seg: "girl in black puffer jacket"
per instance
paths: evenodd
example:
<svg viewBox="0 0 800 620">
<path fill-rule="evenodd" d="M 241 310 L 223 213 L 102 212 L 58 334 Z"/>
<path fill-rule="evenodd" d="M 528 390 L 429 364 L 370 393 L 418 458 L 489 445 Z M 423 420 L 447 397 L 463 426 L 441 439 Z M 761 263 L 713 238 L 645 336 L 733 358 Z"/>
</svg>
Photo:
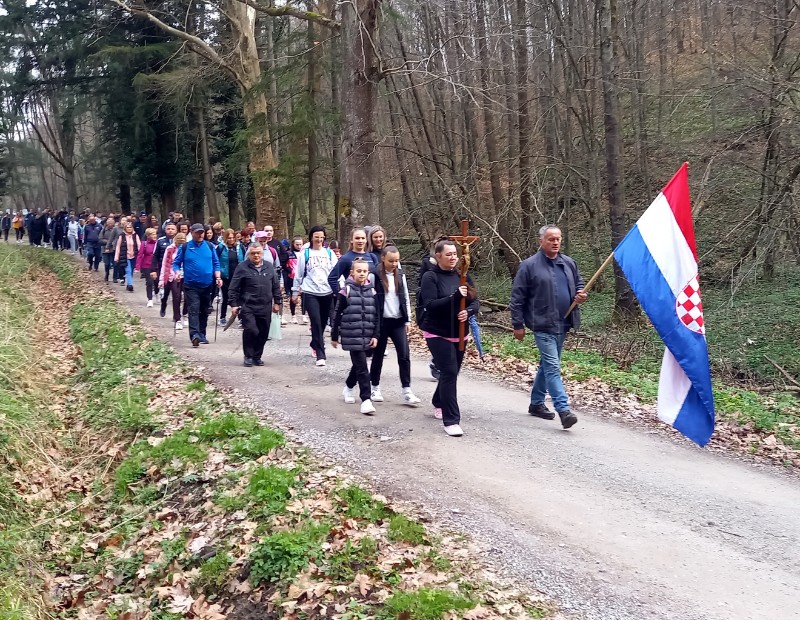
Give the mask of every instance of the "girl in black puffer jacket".
<svg viewBox="0 0 800 620">
<path fill-rule="evenodd" d="M 367 361 L 367 352 L 376 347 L 378 340 L 380 323 L 378 315 L 378 307 L 374 287 L 369 281 L 369 264 L 364 259 L 356 258 L 352 264 L 351 273 L 344 286 L 340 289 L 331 334 L 331 344 L 336 349 L 341 338 L 342 349 L 350 352 L 352 364 L 343 393 L 345 403 L 355 403 L 353 390 L 358 383 L 361 401 L 361 414 L 374 415 L 375 409 L 371 400 L 370 376 Z"/>
</svg>

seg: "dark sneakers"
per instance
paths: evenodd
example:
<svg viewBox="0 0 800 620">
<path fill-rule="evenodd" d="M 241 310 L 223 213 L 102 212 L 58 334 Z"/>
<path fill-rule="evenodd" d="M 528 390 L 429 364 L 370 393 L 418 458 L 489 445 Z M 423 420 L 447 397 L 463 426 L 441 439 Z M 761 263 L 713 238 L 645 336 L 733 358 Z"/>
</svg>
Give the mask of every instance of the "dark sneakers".
<svg viewBox="0 0 800 620">
<path fill-rule="evenodd" d="M 253 362 L 255 366 L 263 366 L 265 365 L 264 361 L 260 358 L 256 358 L 258 359 L 254 359 Z"/>
<path fill-rule="evenodd" d="M 206 336 L 204 335 L 202 335 L 198 338 L 200 338 L 200 344 L 210 344 Z"/>
<path fill-rule="evenodd" d="M 200 336 L 196 335 L 191 338 L 191 342 L 193 347 L 199 347 L 201 341 Z"/>
<path fill-rule="evenodd" d="M 531 416 L 536 417 L 547 420 L 553 420 L 555 417 L 555 413 L 546 407 L 546 406 L 544 403 L 532 404 L 529 407 L 528 412 Z"/>
<path fill-rule="evenodd" d="M 253 358 L 245 357 L 243 363 L 244 367 L 252 367 L 254 364 Z"/>
<path fill-rule="evenodd" d="M 578 422 L 577 416 L 569 410 L 559 412 L 559 416 L 561 420 L 562 426 L 564 429 L 568 429 Z"/>
</svg>

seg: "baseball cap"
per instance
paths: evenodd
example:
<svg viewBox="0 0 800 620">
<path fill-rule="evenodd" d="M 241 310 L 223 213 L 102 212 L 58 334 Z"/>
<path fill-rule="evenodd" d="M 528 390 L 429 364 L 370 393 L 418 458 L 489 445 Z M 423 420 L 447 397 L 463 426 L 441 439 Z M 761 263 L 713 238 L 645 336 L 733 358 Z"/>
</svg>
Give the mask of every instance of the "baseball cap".
<svg viewBox="0 0 800 620">
<path fill-rule="evenodd" d="M 256 231 L 254 235 L 255 239 L 267 238 L 268 234 L 264 231 Z"/>
<path fill-rule="evenodd" d="M 146 211 L 142 210 L 144 211 L 140 211 L 139 216 L 143 216 L 147 215 Z"/>
<path fill-rule="evenodd" d="M 193 224 L 190 228 L 190 232 L 192 233 L 200 231 L 200 232 L 204 232 L 205 230 L 203 224 L 197 223 Z"/>
</svg>

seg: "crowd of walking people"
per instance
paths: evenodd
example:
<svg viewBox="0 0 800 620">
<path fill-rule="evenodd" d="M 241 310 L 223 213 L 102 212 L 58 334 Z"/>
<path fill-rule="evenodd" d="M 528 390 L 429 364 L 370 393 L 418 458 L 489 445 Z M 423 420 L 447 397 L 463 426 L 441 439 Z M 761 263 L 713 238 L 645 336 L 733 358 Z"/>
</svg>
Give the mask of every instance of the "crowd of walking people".
<svg viewBox="0 0 800 620">
<path fill-rule="evenodd" d="M 403 404 L 417 406 L 422 401 L 412 392 L 409 338 L 414 315 L 431 354 L 430 371 L 438 383 L 432 399 L 434 417 L 441 420 L 448 436 L 463 435 L 456 384 L 465 355 L 462 331 L 469 331 L 482 360 L 483 352 L 477 317 L 480 305 L 478 292 L 470 276 L 462 283 L 457 244 L 448 237 L 440 237 L 420 264 L 415 310 L 413 314 L 408 279 L 402 267 L 400 252 L 381 226 L 353 228 L 345 254 L 321 225 L 312 226 L 306 235 L 278 241 L 270 224 L 257 231 L 253 221 L 239 231 L 224 227 L 221 222 L 191 223 L 176 211 L 162 223 L 142 210 L 137 216 L 59 213 L 54 216 L 46 210 L 37 214 L 5 213 L 0 221 L 0 229 L 6 242 L 12 229 L 19 244 L 27 232 L 31 246 L 45 245 L 84 256 L 88 271 L 99 272 L 103 263 L 103 280 L 134 293 L 137 280 L 143 281 L 148 309 L 158 301 L 160 316 L 167 319 L 169 299 L 175 332 L 186 330 L 193 348 L 208 344 L 209 319 L 217 310 L 216 327 L 241 329 L 244 367 L 264 366 L 264 347 L 278 324 L 309 324 L 311 354 L 317 367 L 327 366 L 326 333 L 330 332 L 330 346 L 349 352 L 351 365 L 341 394 L 345 403 L 354 404 L 358 396 L 362 415 L 375 415 L 375 403 L 384 402 L 381 383 L 388 342 L 392 342 L 397 355 Z M 550 393 L 564 429 L 577 423 L 561 379 L 561 355 L 565 334 L 580 324 L 579 310 L 567 311 L 573 301 L 580 305 L 587 299 L 575 261 L 560 252 L 561 232 L 555 225 L 540 229 L 540 250 L 522 263 L 514 285 L 510 307 L 515 337 L 523 339 L 526 327 L 532 331 L 542 359 L 533 385 L 529 415 L 550 421 L 556 416 L 543 402 Z"/>
</svg>

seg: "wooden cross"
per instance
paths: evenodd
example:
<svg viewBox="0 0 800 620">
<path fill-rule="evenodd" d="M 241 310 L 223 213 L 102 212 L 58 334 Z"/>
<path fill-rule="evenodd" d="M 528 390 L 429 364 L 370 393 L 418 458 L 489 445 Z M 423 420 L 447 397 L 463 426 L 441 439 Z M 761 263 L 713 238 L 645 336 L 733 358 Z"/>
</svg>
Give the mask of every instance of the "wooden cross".
<svg viewBox="0 0 800 620">
<path fill-rule="evenodd" d="M 467 220 L 462 220 L 462 228 L 461 235 L 450 235 L 449 238 L 455 242 L 461 249 L 461 256 L 459 268 L 461 286 L 466 286 L 467 282 L 467 274 L 470 264 L 470 255 L 471 245 L 480 240 L 480 237 L 469 235 L 468 230 L 469 224 Z M 466 322 L 459 322 L 459 351 L 465 351 L 465 344 Z M 462 297 L 460 304 L 460 311 L 466 310 L 466 298 Z"/>
</svg>

